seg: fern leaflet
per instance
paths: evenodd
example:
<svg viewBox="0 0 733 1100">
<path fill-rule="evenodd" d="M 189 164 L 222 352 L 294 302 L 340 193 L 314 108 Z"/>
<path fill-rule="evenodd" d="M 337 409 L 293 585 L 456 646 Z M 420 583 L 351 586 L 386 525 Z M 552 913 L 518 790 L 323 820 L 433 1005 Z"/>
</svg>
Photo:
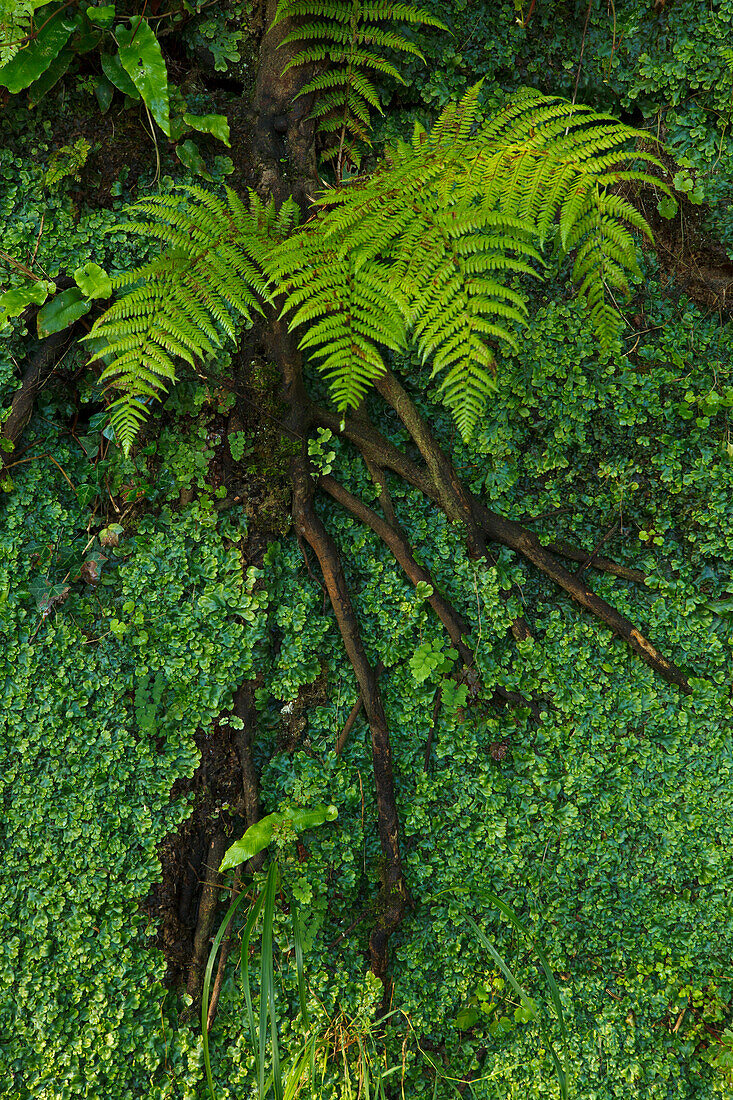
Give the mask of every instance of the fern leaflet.
<svg viewBox="0 0 733 1100">
<path fill-rule="evenodd" d="M 287 19 L 295 20 L 297 25 L 283 40 L 282 46 L 296 44 L 297 51 L 287 64 L 285 70 L 304 66 L 315 67 L 317 71 L 299 92 L 300 96 L 327 91 L 327 97 L 320 96 L 313 114 L 322 138 L 322 159 L 333 162 L 338 180 L 342 178 L 345 154 L 355 155 L 355 144 L 369 144 L 370 108 L 382 111 L 376 83 L 381 76 L 405 83 L 398 70 L 384 53 L 415 55 L 424 61 L 422 53 L 408 37 L 394 29 L 395 25 L 410 24 L 447 29 L 441 21 L 423 9 L 404 3 L 393 3 L 389 0 L 280 0 L 273 26 Z"/>
<path fill-rule="evenodd" d="M 267 208 L 254 196 L 248 208 L 228 187 L 224 200 L 201 188 L 193 187 L 139 201 L 131 210 L 139 218 L 126 227 L 139 234 L 159 239 L 168 248 L 161 256 L 112 280 L 114 289 L 132 288 L 115 302 L 95 324 L 86 339 L 93 340 L 95 356 L 106 363 L 100 380 L 121 393 L 110 407 L 111 423 L 120 446 L 127 453 L 146 414 L 146 405 L 176 378 L 175 359 L 180 358 L 193 365 L 196 360 L 213 355 L 226 339 L 235 339 L 239 318 L 249 325 L 267 289 L 262 264 L 273 242 L 293 227 L 295 204 L 287 203 L 277 215 L 273 202 Z"/>
</svg>

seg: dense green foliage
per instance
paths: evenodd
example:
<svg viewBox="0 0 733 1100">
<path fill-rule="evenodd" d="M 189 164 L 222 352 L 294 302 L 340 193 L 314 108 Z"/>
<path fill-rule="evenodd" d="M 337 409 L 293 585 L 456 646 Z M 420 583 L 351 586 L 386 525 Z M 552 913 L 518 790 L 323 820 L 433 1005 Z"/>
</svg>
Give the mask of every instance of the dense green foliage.
<svg viewBox="0 0 733 1100">
<path fill-rule="evenodd" d="M 441 379 L 440 390 L 464 438 L 470 438 L 495 384 L 494 342 L 517 346 L 510 323 L 527 321 L 527 303 L 516 278 L 546 269 L 540 250 L 549 240 L 560 259 L 573 250 L 573 276 L 605 354 L 616 346 L 621 322 L 618 309 L 608 302 L 609 291 L 627 291 L 627 270 L 639 276 L 632 227 L 649 235 L 648 223 L 617 190 L 619 183 L 651 184 L 668 193 L 668 187 L 642 171 L 628 169 L 629 143 L 640 133 L 586 108 L 532 94 L 519 97 L 504 111 L 482 124 L 477 108 L 478 84 L 457 105 L 444 110 L 429 134 L 416 125 L 412 142 L 387 151 L 386 163 L 368 180 L 320 197 L 326 212 L 297 227 L 295 203 L 267 207 L 251 192 L 249 209 L 230 188 L 224 200 L 202 189 L 141 200 L 134 209 L 140 219 L 128 227 L 164 243 L 163 255 L 114 279 L 114 288 L 133 287 L 96 322 L 90 335 L 107 366 L 101 379 L 122 392 L 110 408 L 116 440 L 128 453 L 151 398 L 176 377 L 174 361 L 210 357 L 224 337 L 235 338 L 235 316 L 249 322 L 260 301 L 276 302 L 300 336 L 300 343 L 328 379 L 338 412 L 356 408 L 370 386 L 386 370 L 382 351 L 405 352 L 409 340 Z M 639 159 L 659 164 L 649 153 Z"/>
<path fill-rule="evenodd" d="M 181 998 L 161 984 L 165 966 L 138 909 L 161 872 L 156 847 L 190 810 L 170 789 L 198 764 L 193 735 L 227 717 L 237 683 L 259 673 L 256 756 L 265 814 L 333 802 L 338 821 L 304 836 L 307 858 L 279 853 L 286 889 L 301 911 L 311 1027 L 329 1051 L 318 1096 L 341 1100 L 348 1072 L 355 1095 L 365 1063 L 386 1069 L 396 1096 L 447 1099 L 468 1075 L 475 1100 L 556 1096 L 556 1072 L 539 1028 L 562 1050 L 556 1014 L 536 953 L 486 897 L 489 890 L 509 903 L 546 954 L 559 984 L 569 1037 L 566 1061 L 573 1096 L 598 1100 L 712 1100 L 730 1095 L 732 779 L 730 700 L 732 646 L 733 347 L 729 330 L 661 281 L 650 252 L 638 256 L 642 278 L 626 311 L 631 324 L 624 352 L 603 360 L 564 270 L 526 295 L 530 319 L 498 361 L 500 385 L 470 443 L 458 441 L 426 363 L 396 359 L 465 477 L 497 510 L 591 549 L 614 527 L 603 552 L 648 572 L 644 586 L 594 574 L 593 584 L 692 676 L 689 699 L 661 681 L 625 647 L 504 550 L 484 564 L 469 561 L 458 533 L 412 490 L 390 483 L 398 516 L 440 586 L 469 621 L 484 689 L 475 707 L 449 695 L 447 638 L 379 540 L 329 502 L 321 506 L 343 552 L 370 656 L 386 666 L 381 680 L 393 737 L 407 876 L 415 901 L 392 945 L 393 1003 L 384 1043 L 373 1027 L 382 988 L 366 972 L 364 957 L 371 913 L 331 947 L 373 901 L 381 865 L 366 727 L 359 719 L 340 758 L 333 746 L 358 693 L 334 623 L 291 535 L 268 548 L 260 574 L 248 571 L 237 549 L 246 530 L 239 508 L 217 515 L 211 471 L 222 409 L 210 388 L 186 378 L 155 411 L 133 459 L 109 444 L 97 378 L 83 370 L 86 352 L 73 351 L 63 365 L 77 388 L 44 391 L 0 499 L 0 743 L 4 861 L 0 877 L 1 944 L 0 1093 L 3 1099 L 202 1100 L 206 1096 L 201 1030 L 180 1020 Z M 592 107 L 641 106 L 651 121 L 656 115 L 708 198 L 723 197 L 706 217 L 725 240 L 731 238 L 725 40 L 733 12 L 725 0 L 706 5 L 680 0 L 656 10 L 617 0 L 615 39 L 605 3 L 592 3 L 578 88 Z M 518 80 L 572 96 L 586 3 L 536 4 L 526 28 L 515 21 L 530 5 L 456 2 L 439 5 L 456 38 L 418 39 L 429 66 L 411 76 L 409 115 L 448 103 L 478 76 L 491 112 Z M 72 176 L 44 183 L 56 140 L 53 116 L 10 110 L 15 137 L 0 155 L 3 250 L 51 277 L 95 261 L 114 274 L 148 261 L 144 242 L 120 229 L 122 181 L 108 208 L 89 208 Z M 248 1099 L 257 1081 L 243 993 L 232 964 L 211 1038 L 214 1075 L 222 1098 Z M 304 1043 L 288 913 L 273 907 L 281 1048 L 292 1058 Z M 374 501 L 374 486 L 341 439 L 323 435 L 312 452 L 348 486 Z M 34 334 L 20 316 L 3 329 L 0 388 L 7 402 Z M 548 699 L 540 718 L 489 704 L 495 683 Z M 539 1009 L 532 1019 L 467 919 L 472 916 Z M 308 719 L 299 744 L 282 751 L 292 710 Z M 515 645 L 506 629 L 521 611 L 535 638 Z M 392 440 L 404 439 L 397 422 L 374 405 L 371 412 Z M 413 119 L 392 113 L 385 128 L 409 134 Z M 24 281 L 2 257 L 2 290 Z M 423 770 L 424 750 L 435 720 L 430 764 Z M 208 368 L 227 367 L 217 351 Z"/>
<path fill-rule="evenodd" d="M 183 515 L 164 507 L 154 519 L 122 533 L 117 549 L 107 552 L 101 581 L 96 589 L 77 578 L 85 558 L 89 509 L 78 501 L 94 482 L 94 468 L 78 447 L 58 441 L 53 454 L 76 486 L 76 498 L 59 470 L 51 479 L 43 463 L 27 464 L 3 510 L 2 623 L 4 858 L 0 890 L 8 934 L 3 937 L 2 1076 L 4 1097 L 77 1096 L 83 1086 L 94 1095 L 141 1095 L 150 1074 L 159 1070 L 165 1038 L 161 1009 L 166 999 L 160 961 L 142 951 L 147 932 L 136 908 L 159 873 L 156 846 L 190 811 L 187 802 L 169 803 L 170 784 L 196 767 L 195 730 L 218 716 L 231 698 L 232 685 L 252 669 L 252 650 L 262 636 L 263 593 L 253 593 L 242 578 L 238 551 L 223 549 L 222 534 L 239 539 L 242 534 L 195 505 Z M 71 589 L 57 611 L 47 607 L 60 585 Z"/>
<path fill-rule="evenodd" d="M 307 74 L 317 69 L 298 93 L 299 97 L 318 92 L 313 112 L 324 140 L 321 157 L 333 161 L 338 180 L 345 175 L 345 158 L 358 159 L 357 144 L 370 144 L 371 110 L 382 110 L 375 80 L 387 78 L 404 83 L 400 70 L 390 58 L 412 56 L 423 59 L 418 45 L 399 30 L 401 24 L 445 28 L 443 23 L 425 10 L 409 4 L 380 0 L 279 0 L 275 23 L 290 19 L 296 20 L 296 27 L 285 36 L 282 46 L 297 43 L 297 51 L 287 64 L 286 69 L 306 67 Z"/>
</svg>

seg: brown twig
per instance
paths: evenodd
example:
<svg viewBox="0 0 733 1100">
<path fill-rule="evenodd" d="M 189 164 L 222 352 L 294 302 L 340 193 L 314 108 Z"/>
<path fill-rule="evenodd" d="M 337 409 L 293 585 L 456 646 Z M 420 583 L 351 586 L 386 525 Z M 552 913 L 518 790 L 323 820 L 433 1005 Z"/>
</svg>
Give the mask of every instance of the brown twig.
<svg viewBox="0 0 733 1100">
<path fill-rule="evenodd" d="M 192 998 L 191 1012 L 195 1012 L 195 1007 L 200 1001 L 204 972 L 214 929 L 217 904 L 222 884 L 221 877 L 218 870 L 227 846 L 227 841 L 222 831 L 216 831 L 210 841 L 204 866 L 206 871 L 199 905 L 197 921 L 194 937 L 193 953 L 189 968 L 187 982 L 187 991 Z"/>
<path fill-rule="evenodd" d="M 336 755 L 340 757 L 349 735 L 363 707 L 363 698 L 360 692 L 354 704 L 338 737 L 335 749 Z M 375 668 L 375 674 L 378 678 L 384 668 L 383 664 L 380 661 Z"/>
<path fill-rule="evenodd" d="M 223 985 L 224 975 L 231 945 L 233 926 L 233 918 L 230 917 L 221 945 L 216 974 L 211 993 L 207 1014 L 207 1031 L 211 1029 L 216 1016 L 220 996 Z M 231 903 L 235 900 L 241 891 L 241 879 L 242 875 L 241 866 L 236 868 L 230 891 Z"/>
</svg>

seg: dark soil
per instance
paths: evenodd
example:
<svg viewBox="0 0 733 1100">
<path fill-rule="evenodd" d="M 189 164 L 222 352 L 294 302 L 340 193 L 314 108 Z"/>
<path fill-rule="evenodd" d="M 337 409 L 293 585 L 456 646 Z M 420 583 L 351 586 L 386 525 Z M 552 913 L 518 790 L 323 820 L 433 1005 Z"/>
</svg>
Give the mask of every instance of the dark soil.
<svg viewBox="0 0 733 1100">
<path fill-rule="evenodd" d="M 195 739 L 202 759 L 192 778 L 176 781 L 170 795 L 173 801 L 193 792 L 194 798 L 192 813 L 175 833 L 169 834 L 161 844 L 158 853 L 161 862 L 162 880 L 154 886 L 140 907 L 155 932 L 155 944 L 163 953 L 167 962 L 166 984 L 175 988 L 184 989 L 192 954 L 201 891 L 206 874 L 204 862 L 210 839 L 217 824 L 223 824 L 234 840 L 234 822 L 225 807 L 239 801 L 242 789 L 241 770 L 230 728 L 216 724 L 209 732 L 199 731 Z"/>
</svg>

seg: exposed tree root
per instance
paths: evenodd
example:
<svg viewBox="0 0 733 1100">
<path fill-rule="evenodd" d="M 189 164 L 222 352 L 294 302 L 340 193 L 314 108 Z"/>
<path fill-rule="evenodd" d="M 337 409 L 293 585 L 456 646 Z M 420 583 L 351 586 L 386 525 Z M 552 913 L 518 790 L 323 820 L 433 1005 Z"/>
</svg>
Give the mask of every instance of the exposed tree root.
<svg viewBox="0 0 733 1100">
<path fill-rule="evenodd" d="M 242 727 L 235 731 L 234 738 L 242 772 L 244 818 L 248 827 L 257 822 L 260 816 L 259 783 L 252 757 L 253 730 L 255 719 L 254 690 L 256 682 L 244 682 L 238 689 L 234 697 L 234 714 L 242 723 Z"/>
<path fill-rule="evenodd" d="M 628 567 L 594 553 L 589 553 L 563 540 L 556 540 L 552 543 L 547 545 L 546 549 L 553 554 L 578 563 L 585 568 L 592 568 L 637 583 L 644 584 L 646 580 L 646 575 L 643 571 Z"/>
<path fill-rule="evenodd" d="M 440 593 L 430 573 L 417 562 L 408 543 L 401 533 L 369 507 L 358 497 L 348 491 L 329 475 L 319 478 L 319 485 L 353 515 L 371 528 L 388 547 L 407 576 L 416 587 L 420 583 L 431 585 L 432 595 L 428 597 L 428 602 L 444 626 L 452 642 L 466 664 L 473 664 L 473 654 L 463 640 L 463 635 L 470 633 L 470 627 L 445 598 Z"/>
<path fill-rule="evenodd" d="M 272 311 L 265 336 L 268 351 L 279 364 L 283 373 L 285 399 L 289 410 L 285 431 L 300 443 L 299 452 L 291 461 L 290 472 L 293 494 L 292 515 L 297 537 L 315 553 L 349 660 L 355 673 L 370 731 L 379 833 L 384 863 L 377 921 L 370 936 L 370 956 L 372 971 L 385 983 L 385 999 L 389 988 L 386 976 L 389 938 L 401 921 L 409 895 L 403 875 L 389 731 L 375 669 L 368 659 L 335 542 L 316 513 L 313 502 L 316 486 L 311 476 L 305 441 L 311 424 L 311 404 L 304 389 L 302 377 L 302 360 L 292 337 Z"/>
<path fill-rule="evenodd" d="M 377 384 L 379 391 L 400 417 L 417 445 L 431 473 L 446 515 L 465 526 L 469 548 L 477 557 L 485 554 L 485 537 L 508 547 L 520 554 L 551 579 L 579 604 L 624 639 L 633 651 L 660 676 L 686 693 L 692 692 L 686 676 L 674 663 L 667 660 L 641 633 L 632 622 L 599 597 L 578 577 L 559 564 L 534 533 L 517 523 L 493 512 L 463 487 L 452 465 L 442 452 L 429 427 L 404 389 L 388 371 Z"/>
<path fill-rule="evenodd" d="M 194 948 L 187 980 L 187 991 L 193 1000 L 190 1010 L 183 1015 L 193 1014 L 200 1001 L 203 982 L 203 977 L 210 948 L 210 943 L 214 930 L 218 898 L 222 883 L 218 870 L 227 846 L 227 841 L 223 832 L 217 831 L 210 840 L 204 866 L 205 876 L 199 907 L 197 923 L 194 938 Z"/>
<path fill-rule="evenodd" d="M 336 756 L 340 756 L 348 739 L 348 737 L 363 707 L 363 698 L 360 692 L 358 697 L 352 708 L 340 733 L 335 748 Z M 378 678 L 384 670 L 383 662 L 378 662 L 375 668 L 375 676 Z"/>
<path fill-rule="evenodd" d="M 387 522 L 361 500 L 329 476 L 319 478 L 320 486 L 350 512 L 373 530 L 389 548 L 407 576 L 416 587 L 419 582 L 428 583 L 433 590 L 428 602 L 443 625 L 465 668 L 466 679 L 473 695 L 478 687 L 478 678 L 473 668 L 475 661 L 473 652 L 463 639 L 470 631 L 470 626 L 449 602 L 440 593 L 430 573 L 417 562 L 405 537 L 400 529 Z M 528 708 L 535 714 L 539 713 L 539 703 L 497 685 L 493 691 L 492 700 L 494 704 Z M 530 636 L 525 624 L 526 633 L 522 633 L 523 619 L 518 619 L 512 626 L 512 630 L 519 640 Z"/>
<path fill-rule="evenodd" d="M 0 428 L 0 440 L 6 444 L 12 444 L 12 450 L 6 451 L 4 447 L 0 447 L 0 470 L 12 464 L 14 450 L 31 416 L 37 395 L 55 369 L 64 351 L 72 342 L 75 337 L 75 329 L 69 329 L 52 335 L 45 340 L 31 357 L 22 378 L 20 387 L 12 400 L 10 414 Z"/>
<path fill-rule="evenodd" d="M 316 554 L 347 653 L 358 680 L 371 735 L 373 766 L 378 814 L 378 828 L 384 862 L 378 918 L 370 936 L 370 952 L 372 969 L 376 976 L 386 979 L 389 937 L 400 924 L 408 898 L 401 862 L 398 819 L 394 789 L 391 749 L 387 722 L 375 672 L 367 657 L 336 546 L 313 507 L 314 484 L 309 476 L 305 459 L 298 459 L 293 463 L 294 519 L 298 532 Z"/>
<path fill-rule="evenodd" d="M 639 655 L 643 661 L 664 679 L 677 686 L 685 693 L 692 693 L 686 675 L 676 665 L 665 658 L 641 633 L 632 622 L 592 591 L 576 574 L 572 574 L 553 557 L 534 533 L 514 522 L 489 511 L 481 502 L 473 500 L 473 508 L 477 523 L 488 537 L 518 552 L 565 591 L 581 606 L 592 614 L 625 640 L 631 649 Z"/>
</svg>

